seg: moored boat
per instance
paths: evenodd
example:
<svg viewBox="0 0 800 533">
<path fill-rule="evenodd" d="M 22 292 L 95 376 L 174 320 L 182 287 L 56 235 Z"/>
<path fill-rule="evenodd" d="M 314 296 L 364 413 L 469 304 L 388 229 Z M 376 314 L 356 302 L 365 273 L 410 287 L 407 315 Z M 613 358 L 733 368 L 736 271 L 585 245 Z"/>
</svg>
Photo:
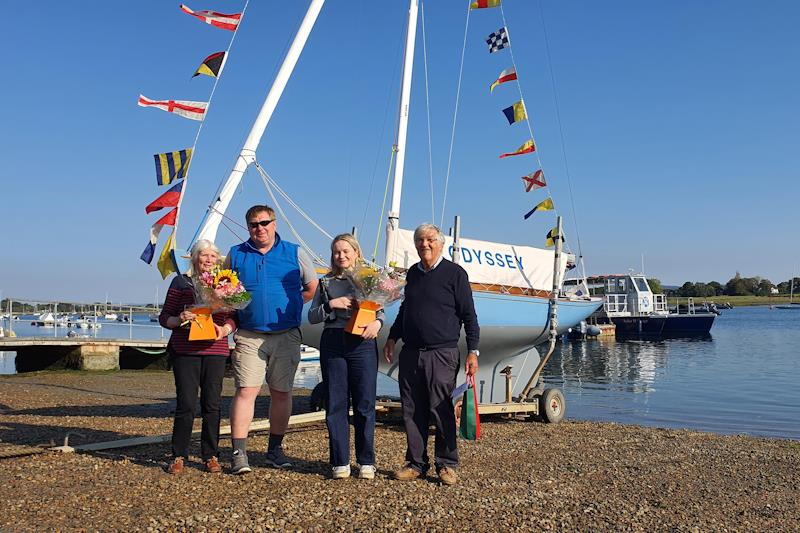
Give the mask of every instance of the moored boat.
<svg viewBox="0 0 800 533">
<path fill-rule="evenodd" d="M 686 312 L 680 312 L 680 307 L 674 312 L 669 311 L 665 294 L 653 294 L 644 274 L 616 274 L 587 277 L 587 281 L 590 294 L 602 296 L 604 301 L 602 307 L 592 314 L 588 321 L 599 324 L 615 324 L 617 337 L 691 337 L 708 335 L 718 313 L 704 308 L 696 308 L 692 298 L 687 299 Z"/>
<path fill-rule="evenodd" d="M 776 305 L 775 308 L 783 310 L 800 310 L 800 302 L 793 302 L 794 284 L 794 275 L 791 281 L 790 296 L 790 300 L 788 304 L 780 305 Z"/>
</svg>

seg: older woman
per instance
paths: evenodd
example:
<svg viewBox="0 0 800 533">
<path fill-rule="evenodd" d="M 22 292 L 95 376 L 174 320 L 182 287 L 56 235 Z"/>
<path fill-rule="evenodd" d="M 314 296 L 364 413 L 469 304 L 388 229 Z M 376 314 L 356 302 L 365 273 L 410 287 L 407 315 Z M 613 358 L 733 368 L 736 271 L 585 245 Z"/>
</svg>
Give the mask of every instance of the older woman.
<svg viewBox="0 0 800 533">
<path fill-rule="evenodd" d="M 220 313 L 212 315 L 217 336 L 215 340 L 188 340 L 189 324 L 196 316 L 189 309 L 195 302 L 194 287 L 199 273 L 212 271 L 221 261 L 220 252 L 214 244 L 206 240 L 199 240 L 191 250 L 191 275 L 178 275 L 172 280 L 159 319 L 161 326 L 173 330 L 167 347 L 172 365 L 176 387 L 177 405 L 175 411 L 172 438 L 172 461 L 166 469 L 171 474 L 181 473 L 187 460 L 199 387 L 202 420 L 201 441 L 201 457 L 208 472 L 218 473 L 222 470 L 218 460 L 221 394 L 226 362 L 230 354 L 227 338 L 236 328 L 231 313 Z"/>
<path fill-rule="evenodd" d="M 345 276 L 345 272 L 363 258 L 360 246 L 351 234 L 342 234 L 334 238 L 331 247 L 331 272 L 320 281 L 308 313 L 309 323 L 325 322 L 320 349 L 320 360 L 323 379 L 326 385 L 326 423 L 329 431 L 330 461 L 334 480 L 351 476 L 350 465 L 348 403 L 352 397 L 356 460 L 359 466 L 358 478 L 373 479 L 375 475 L 374 435 L 377 370 L 378 356 L 376 338 L 383 322 L 382 312 L 378 312 L 378 319 L 368 324 L 360 335 L 347 333 L 344 329 L 355 306 L 355 289 L 351 281 Z"/>
</svg>

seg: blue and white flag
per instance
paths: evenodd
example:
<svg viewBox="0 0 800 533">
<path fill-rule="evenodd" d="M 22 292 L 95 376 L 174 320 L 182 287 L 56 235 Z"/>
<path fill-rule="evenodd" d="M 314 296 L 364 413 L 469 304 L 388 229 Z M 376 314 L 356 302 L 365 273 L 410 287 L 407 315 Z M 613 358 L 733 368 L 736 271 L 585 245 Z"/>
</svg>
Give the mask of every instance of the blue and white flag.
<svg viewBox="0 0 800 533">
<path fill-rule="evenodd" d="M 495 32 L 490 34 L 486 41 L 488 45 L 490 54 L 498 51 L 509 46 L 509 41 L 507 31 L 505 27 L 504 27 Z"/>
</svg>

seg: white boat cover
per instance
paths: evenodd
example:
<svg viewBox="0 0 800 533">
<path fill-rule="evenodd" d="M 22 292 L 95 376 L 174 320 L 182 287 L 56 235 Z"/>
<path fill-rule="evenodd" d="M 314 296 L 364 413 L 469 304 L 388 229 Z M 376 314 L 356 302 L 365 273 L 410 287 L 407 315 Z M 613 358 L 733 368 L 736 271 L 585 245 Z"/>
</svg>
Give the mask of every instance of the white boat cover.
<svg viewBox="0 0 800 533">
<path fill-rule="evenodd" d="M 489 285 L 500 285 L 527 288 L 546 291 L 551 291 L 553 286 L 552 278 L 553 274 L 554 250 L 548 250 L 531 247 L 460 238 L 461 258 L 459 263 L 468 273 L 470 282 Z M 394 263 L 397 267 L 408 268 L 419 260 L 413 239 L 413 231 L 400 229 L 395 234 L 397 242 L 393 256 L 387 262 Z M 452 261 L 453 238 L 445 235 L 445 245 L 444 256 Z M 563 278 L 569 255 L 563 252 L 560 259 L 559 287 Z"/>
</svg>

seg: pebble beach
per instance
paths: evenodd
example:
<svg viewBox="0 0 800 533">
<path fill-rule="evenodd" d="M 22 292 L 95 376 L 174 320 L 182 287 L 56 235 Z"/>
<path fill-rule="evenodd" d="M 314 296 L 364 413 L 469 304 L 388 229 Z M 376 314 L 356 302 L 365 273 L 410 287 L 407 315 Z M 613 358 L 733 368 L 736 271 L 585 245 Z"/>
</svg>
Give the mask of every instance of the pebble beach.
<svg viewBox="0 0 800 533">
<path fill-rule="evenodd" d="M 0 376 L 0 491 L 7 507 L 0 517 L 1 531 L 422 531 L 797 531 L 800 523 L 800 442 L 570 420 L 552 426 L 530 421 L 483 417 L 481 440 L 461 443 L 460 484 L 450 487 L 440 485 L 435 476 L 409 482 L 391 480 L 390 472 L 401 465 L 405 448 L 404 430 L 396 414 L 379 415 L 376 440 L 378 474 L 375 480 L 329 480 L 327 432 L 322 422 L 292 427 L 286 437 L 286 452 L 297 461 L 292 471 L 270 469 L 263 463 L 266 433 L 256 434 L 247 445 L 254 472 L 244 476 L 204 473 L 199 458 L 194 456 L 183 475 L 171 476 L 163 472 L 170 453 L 169 442 L 80 454 L 55 452 L 48 449 L 62 444 L 67 433 L 72 445 L 170 433 L 174 406 L 172 373 L 145 371 L 96 373 L 62 371 Z M 307 391 L 297 391 L 294 412 L 308 412 Z M 225 378 L 223 412 L 226 416 L 233 391 L 232 379 Z M 257 416 L 265 416 L 269 399 L 265 390 L 257 403 Z M 221 460 L 226 466 L 230 455 L 230 439 L 222 438 Z"/>
</svg>

